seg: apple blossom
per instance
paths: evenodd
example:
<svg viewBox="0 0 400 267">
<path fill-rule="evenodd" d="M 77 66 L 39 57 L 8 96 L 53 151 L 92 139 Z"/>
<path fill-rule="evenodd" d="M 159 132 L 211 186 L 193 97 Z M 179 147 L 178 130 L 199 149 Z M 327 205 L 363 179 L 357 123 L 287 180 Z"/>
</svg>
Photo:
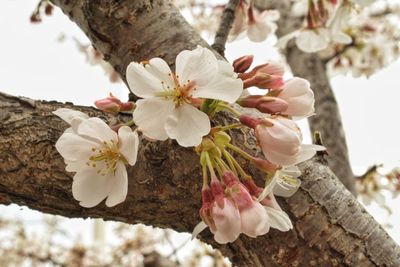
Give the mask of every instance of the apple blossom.
<svg viewBox="0 0 400 267">
<path fill-rule="evenodd" d="M 187 147 L 199 145 L 203 136 L 210 132 L 210 121 L 207 115 L 201 111 L 197 107 L 202 98 L 219 100 L 231 103 L 235 102 L 242 92 L 242 81 L 237 79 L 232 67 L 227 62 L 217 59 L 208 48 L 199 47 L 192 51 L 186 50 L 179 53 L 176 59 L 176 73 L 172 72 L 167 63 L 162 58 L 154 58 L 143 64 L 131 62 L 127 69 L 127 81 L 132 92 L 143 99 L 138 100 L 136 108 L 133 114 L 133 119 L 145 136 L 157 140 L 176 139 L 181 146 Z"/>
<path fill-rule="evenodd" d="M 137 133 L 132 131 L 129 127 L 125 126 L 120 127 L 117 135 L 105 122 L 98 118 L 92 117 L 93 118 L 80 119 L 78 123 L 65 131 L 56 144 L 56 148 L 64 159 L 67 165 L 67 171 L 76 172 L 73 178 L 72 191 L 74 198 L 80 201 L 80 205 L 84 207 L 93 207 L 97 205 L 106 198 L 106 205 L 109 207 L 117 205 L 125 200 L 127 193 L 128 179 L 125 164 L 133 166 L 136 162 L 139 141 Z M 72 126 L 80 116 L 78 112 L 76 117 L 72 117 L 72 112 L 67 112 L 58 110 L 55 112 L 71 121 Z"/>
</svg>

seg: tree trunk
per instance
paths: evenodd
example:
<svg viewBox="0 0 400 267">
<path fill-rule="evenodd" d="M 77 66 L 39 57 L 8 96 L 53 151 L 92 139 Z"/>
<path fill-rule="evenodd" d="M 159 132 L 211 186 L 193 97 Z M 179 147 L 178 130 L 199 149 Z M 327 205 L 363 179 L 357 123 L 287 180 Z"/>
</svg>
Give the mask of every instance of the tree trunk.
<svg viewBox="0 0 400 267">
<path fill-rule="evenodd" d="M 193 150 L 177 146 L 174 141 L 158 142 L 147 142 L 143 138 L 136 166 L 128 168 L 129 178 L 128 196 L 126 202 L 109 209 L 103 204 L 91 209 L 80 207 L 72 197 L 71 190 L 72 174 L 65 172 L 63 160 L 53 145 L 68 125 L 50 112 L 60 107 L 74 108 L 109 121 L 113 120 L 98 110 L 54 102 L 34 101 L 0 94 L 0 203 L 25 205 L 44 212 L 71 217 L 98 217 L 130 223 L 142 223 L 189 232 L 200 219 L 197 211 L 200 207 L 201 173 L 198 164 L 198 157 Z M 400 266 L 400 248 L 358 203 L 329 170 L 322 157 L 301 164 L 303 182 L 298 192 L 289 199 L 278 199 L 293 221 L 294 230 L 284 233 L 272 229 L 267 235 L 254 239 L 242 236 L 232 244 L 224 245 L 215 244 L 208 230 L 201 234 L 202 239 L 220 249 L 238 266 Z M 163 1 L 55 1 L 59 6 L 83 28 L 98 49 L 103 52 L 122 75 L 130 60 L 147 59 L 158 55 L 164 57 L 171 63 L 179 50 L 205 44 L 186 23 L 172 5 Z M 235 143 L 254 148 L 254 140 L 250 134 L 236 130 L 231 132 Z M 261 186 L 262 176 L 256 170 L 247 168 Z M 231 119 L 224 114 L 219 119 Z M 122 23 L 130 18 L 130 24 Z M 131 49 L 136 53 L 127 53 Z M 128 118 L 121 116 L 122 121 Z"/>
</svg>

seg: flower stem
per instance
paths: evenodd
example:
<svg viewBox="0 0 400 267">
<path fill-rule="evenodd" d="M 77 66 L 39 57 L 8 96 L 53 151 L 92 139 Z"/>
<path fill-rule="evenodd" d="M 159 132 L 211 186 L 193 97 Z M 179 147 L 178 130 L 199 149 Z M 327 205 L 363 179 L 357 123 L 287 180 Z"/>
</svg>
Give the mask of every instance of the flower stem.
<svg viewBox="0 0 400 267">
<path fill-rule="evenodd" d="M 219 129 L 223 131 L 229 130 L 235 128 L 239 128 L 243 126 L 241 123 L 236 123 L 234 124 L 223 126 Z"/>
<path fill-rule="evenodd" d="M 226 155 L 231 158 L 232 161 L 239 173 L 242 177 L 242 178 L 246 180 L 250 178 L 251 178 L 251 176 L 247 174 L 236 160 L 228 151 Z"/>
<path fill-rule="evenodd" d="M 231 170 L 237 177 L 238 173 L 232 160 L 229 154 L 225 149 L 223 152 L 223 154 L 225 158 L 228 163 Z"/>
<path fill-rule="evenodd" d="M 210 159 L 210 156 L 208 152 L 206 151 L 202 152 L 205 153 L 205 157 L 208 168 L 212 177 L 216 177 L 216 175 L 214 169 L 214 168 Z"/>
<path fill-rule="evenodd" d="M 253 157 L 246 152 L 240 148 L 236 146 L 231 144 L 227 144 L 227 147 L 231 149 L 237 153 L 242 156 L 246 159 L 250 161 L 252 161 Z"/>
<path fill-rule="evenodd" d="M 132 120 L 129 121 L 124 124 L 124 125 L 129 127 L 134 126 L 136 125 L 134 121 Z"/>
<path fill-rule="evenodd" d="M 237 117 L 241 117 L 239 116 L 243 115 L 232 107 L 228 105 L 230 104 L 226 104 L 221 102 L 217 104 L 220 107 L 224 107 L 222 108 L 226 109 L 232 113 Z"/>
<path fill-rule="evenodd" d="M 203 186 L 202 184 L 203 189 L 207 188 L 208 186 L 208 179 L 207 166 L 203 164 L 202 165 L 203 182 Z"/>
</svg>

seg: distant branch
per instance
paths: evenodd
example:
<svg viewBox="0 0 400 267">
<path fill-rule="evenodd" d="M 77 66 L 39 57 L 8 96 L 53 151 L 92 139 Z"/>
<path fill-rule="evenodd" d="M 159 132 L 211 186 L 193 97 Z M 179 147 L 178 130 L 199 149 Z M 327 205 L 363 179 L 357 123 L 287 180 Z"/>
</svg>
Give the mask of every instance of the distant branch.
<svg viewBox="0 0 400 267">
<path fill-rule="evenodd" d="M 235 17 L 235 12 L 236 8 L 240 2 L 242 0 L 230 0 L 225 7 L 225 8 L 222 15 L 220 24 L 215 37 L 214 43 L 212 46 L 220 55 L 224 56 L 225 46 L 228 36 L 233 24 Z"/>
</svg>

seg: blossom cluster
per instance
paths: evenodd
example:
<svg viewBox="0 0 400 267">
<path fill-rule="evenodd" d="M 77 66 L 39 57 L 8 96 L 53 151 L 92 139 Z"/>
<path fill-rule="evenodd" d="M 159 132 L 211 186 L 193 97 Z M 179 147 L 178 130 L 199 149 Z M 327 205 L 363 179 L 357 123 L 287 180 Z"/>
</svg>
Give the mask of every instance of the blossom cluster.
<svg viewBox="0 0 400 267">
<path fill-rule="evenodd" d="M 56 148 L 65 160 L 67 171 L 74 172 L 72 191 L 74 198 L 80 201 L 80 205 L 88 208 L 96 206 L 106 198 L 105 204 L 111 208 L 127 199 L 128 179 L 126 165 L 135 165 L 139 147 L 139 133 L 151 141 L 173 139 L 182 147 L 192 147 L 198 155 L 203 177 L 202 199 L 203 203 L 200 213 L 203 222 L 196 227 L 194 235 L 208 226 L 213 233 L 217 242 L 223 243 L 232 242 L 242 233 L 252 237 L 266 234 L 272 227 L 286 232 L 292 228 L 290 218 L 279 206 L 274 195 L 289 197 L 299 188 L 300 182 L 297 178 L 301 173 L 295 165 L 310 158 L 324 147 L 302 144 L 302 134 L 294 120 L 314 115 L 314 95 L 307 80 L 295 77 L 287 81 L 283 79 L 283 67 L 281 63 L 270 62 L 251 68 L 253 56 L 244 56 L 234 61 L 232 65 L 217 58 L 211 50 L 198 46 L 195 50 L 184 50 L 177 55 L 174 72 L 161 57 L 139 62 L 132 62 L 127 66 L 126 77 L 130 89 L 140 100 L 124 103 L 112 95 L 95 103 L 98 108 L 106 112 L 116 113 L 121 112 L 132 113 L 132 120 L 109 127 L 101 118 L 90 117 L 78 111 L 67 109 L 58 109 L 54 113 L 71 125 L 56 142 Z M 250 154 L 231 142 L 230 129 L 248 127 L 254 132 L 263 156 Z M 237 161 L 237 156 L 244 158 L 266 176 L 264 188 L 257 186 L 256 182 Z M 230 112 L 237 119 L 235 124 L 212 126 L 210 120 L 220 111 Z M 251 86 L 266 90 L 263 95 L 249 95 L 248 90 Z M 256 116 L 252 109 L 260 111 Z M 237 104 L 245 108 L 236 109 Z"/>
</svg>

